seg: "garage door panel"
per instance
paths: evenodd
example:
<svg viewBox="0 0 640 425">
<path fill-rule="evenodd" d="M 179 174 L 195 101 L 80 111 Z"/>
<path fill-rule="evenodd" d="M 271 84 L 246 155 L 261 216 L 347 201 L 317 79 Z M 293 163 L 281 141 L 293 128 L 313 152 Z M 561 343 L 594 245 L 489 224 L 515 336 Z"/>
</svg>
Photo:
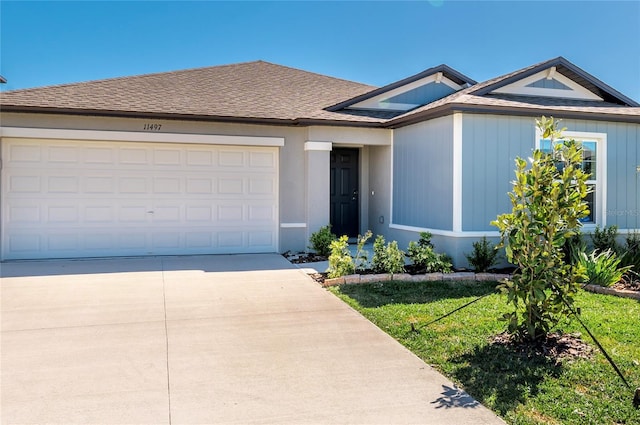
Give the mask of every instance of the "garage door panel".
<svg viewBox="0 0 640 425">
<path fill-rule="evenodd" d="M 221 149 L 219 152 L 217 159 L 218 159 L 218 166 L 222 168 L 232 168 L 243 169 L 245 165 L 245 153 L 244 151 L 225 149 Z"/>
<path fill-rule="evenodd" d="M 82 192 L 85 194 L 97 194 L 101 195 L 114 193 L 116 186 L 116 181 L 114 177 L 107 175 L 97 175 L 95 176 L 88 176 L 83 179 L 82 186 Z"/>
<path fill-rule="evenodd" d="M 47 150 L 47 162 L 52 165 L 59 164 L 73 164 L 78 163 L 81 155 L 80 152 L 80 148 L 73 146 L 63 146 L 50 146 Z"/>
<path fill-rule="evenodd" d="M 259 230 L 249 231 L 248 234 L 249 242 L 249 246 L 257 249 L 270 246 L 274 243 L 273 238 L 274 236 L 272 232 L 270 232 Z"/>
<path fill-rule="evenodd" d="M 79 177 L 75 176 L 50 176 L 46 178 L 46 184 L 45 191 L 52 194 L 62 194 L 66 193 L 75 194 L 79 192 L 80 185 L 79 182 Z"/>
<path fill-rule="evenodd" d="M 186 165 L 192 168 L 197 167 L 211 167 L 214 163 L 214 153 L 209 150 L 199 149 L 192 149 L 186 148 Z"/>
<path fill-rule="evenodd" d="M 128 255 L 272 252 L 277 250 L 278 213 L 277 204 L 277 148 L 157 144 L 143 143 L 73 142 L 26 139 L 3 139 L 2 219 L 3 232 L 2 253 L 4 259 Z"/>
<path fill-rule="evenodd" d="M 111 223 L 115 218 L 114 206 L 109 205 L 94 205 L 90 206 L 84 206 L 84 219 L 85 223 L 93 223 L 102 225 Z"/>
<path fill-rule="evenodd" d="M 150 149 L 146 147 L 135 148 L 131 147 L 121 147 L 118 152 L 118 164 L 125 166 L 148 166 L 151 155 Z"/>
<path fill-rule="evenodd" d="M 195 232 L 185 232 L 185 247 L 192 249 L 208 249 L 215 248 L 213 241 L 213 233 L 205 231 L 199 231 Z"/>
<path fill-rule="evenodd" d="M 221 252 L 230 251 L 230 252 L 237 251 L 241 251 L 246 244 L 244 240 L 245 240 L 242 230 L 235 230 L 230 229 L 217 232 L 216 231 L 217 247 Z"/>
<path fill-rule="evenodd" d="M 99 166 L 101 165 L 105 167 L 112 168 L 114 163 L 114 160 L 116 156 L 116 149 L 114 148 L 93 146 L 89 146 L 84 149 L 84 163 L 94 166 Z"/>
<path fill-rule="evenodd" d="M 8 151 L 8 155 L 5 156 L 7 164 L 11 165 L 16 164 L 26 165 L 36 163 L 41 163 L 42 155 L 42 148 L 39 144 L 21 143 L 11 145 Z"/>
<path fill-rule="evenodd" d="M 197 177 L 195 178 L 191 177 L 187 177 L 186 182 L 186 193 L 193 194 L 210 195 L 214 193 L 213 189 L 214 187 L 214 179 L 210 178 L 205 178 Z"/>
<path fill-rule="evenodd" d="M 277 155 L 273 152 L 249 152 L 249 166 L 252 168 L 262 168 L 275 169 L 277 162 Z"/>
<path fill-rule="evenodd" d="M 213 208 L 211 205 L 197 205 L 187 205 L 185 208 L 186 213 L 185 220 L 189 223 L 206 223 L 211 222 L 215 218 Z"/>
<path fill-rule="evenodd" d="M 180 194 L 185 190 L 182 187 L 182 183 L 180 178 L 172 177 L 157 177 L 153 179 L 153 194 L 171 194 L 175 195 Z"/>
<path fill-rule="evenodd" d="M 34 176 L 29 174 L 23 175 L 18 174 L 16 175 L 10 175 L 8 179 L 8 193 L 13 195 L 26 194 L 29 196 L 40 193 L 42 190 L 41 178 L 38 176 Z"/>
<path fill-rule="evenodd" d="M 153 152 L 153 161 L 154 165 L 169 166 L 178 166 L 182 165 L 181 158 L 183 154 L 182 150 L 178 149 L 166 149 L 155 149 Z"/>
</svg>

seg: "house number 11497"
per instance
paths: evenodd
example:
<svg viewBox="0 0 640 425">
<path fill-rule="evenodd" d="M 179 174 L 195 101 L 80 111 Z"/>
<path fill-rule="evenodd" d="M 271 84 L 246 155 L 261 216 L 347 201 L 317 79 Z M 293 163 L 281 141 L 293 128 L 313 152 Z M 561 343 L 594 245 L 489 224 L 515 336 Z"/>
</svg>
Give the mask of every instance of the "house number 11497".
<svg viewBox="0 0 640 425">
<path fill-rule="evenodd" d="M 145 123 L 143 127 L 143 130 L 148 131 L 160 131 L 162 124 L 152 123 L 154 124 L 149 123 Z"/>
</svg>

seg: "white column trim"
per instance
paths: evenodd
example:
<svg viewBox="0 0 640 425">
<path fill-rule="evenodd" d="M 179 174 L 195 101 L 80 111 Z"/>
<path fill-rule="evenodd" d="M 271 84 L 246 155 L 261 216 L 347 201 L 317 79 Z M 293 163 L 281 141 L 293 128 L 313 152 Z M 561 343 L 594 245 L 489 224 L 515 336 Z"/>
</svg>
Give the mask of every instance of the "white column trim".
<svg viewBox="0 0 640 425">
<path fill-rule="evenodd" d="M 462 232 L 462 190 L 463 186 L 462 177 L 462 152 L 463 148 L 462 129 L 462 113 L 456 111 L 453 115 L 453 162 L 452 166 L 453 172 L 453 205 L 452 216 L 453 220 L 452 225 L 452 232 L 457 233 Z"/>
<path fill-rule="evenodd" d="M 118 131 L 39 128 L 9 127 L 0 127 L 0 137 L 47 139 L 82 140 L 87 141 L 117 141 L 140 142 L 172 143 L 195 144 L 228 145 L 278 147 L 284 146 L 285 137 L 246 136 L 230 135 L 219 135 L 176 133 L 150 132 Z"/>
<path fill-rule="evenodd" d="M 332 149 L 332 142 L 307 141 L 304 145 L 304 150 L 307 151 L 331 151 Z"/>
</svg>

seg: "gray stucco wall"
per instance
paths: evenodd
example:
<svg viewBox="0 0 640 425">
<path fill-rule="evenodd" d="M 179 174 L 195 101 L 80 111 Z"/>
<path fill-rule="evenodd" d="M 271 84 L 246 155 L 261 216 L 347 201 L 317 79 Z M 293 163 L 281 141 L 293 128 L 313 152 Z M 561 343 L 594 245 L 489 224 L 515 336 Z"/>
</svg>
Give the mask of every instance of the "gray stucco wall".
<svg viewBox="0 0 640 425">
<path fill-rule="evenodd" d="M 391 146 L 371 146 L 368 148 L 369 156 L 369 166 L 368 217 L 368 229 L 372 231 L 375 235 L 382 234 L 386 236 L 389 222 L 391 183 Z"/>
<path fill-rule="evenodd" d="M 395 130 L 393 144 L 393 224 L 447 230 L 452 230 L 453 162 L 453 116 L 446 116 Z"/>
</svg>

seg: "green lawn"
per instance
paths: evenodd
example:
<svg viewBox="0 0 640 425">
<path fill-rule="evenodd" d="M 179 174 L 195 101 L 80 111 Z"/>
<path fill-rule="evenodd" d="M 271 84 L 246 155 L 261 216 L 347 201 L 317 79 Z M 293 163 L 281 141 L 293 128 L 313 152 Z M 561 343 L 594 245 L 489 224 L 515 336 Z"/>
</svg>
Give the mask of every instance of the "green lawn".
<svg viewBox="0 0 640 425">
<path fill-rule="evenodd" d="M 380 283 L 332 287 L 331 291 L 428 363 L 462 386 L 471 395 L 512 424 L 640 424 L 640 411 L 632 406 L 633 391 L 627 388 L 576 321 L 561 324 L 562 331 L 573 333 L 580 332 L 584 340 L 594 347 L 595 354 L 593 360 L 575 360 L 558 364 L 544 357 L 519 355 L 506 346 L 490 344 L 488 339 L 504 330 L 506 325 L 495 318 L 507 311 L 506 297 L 498 294 L 491 295 L 448 317 L 417 332 L 410 331 L 412 321 L 418 329 L 423 324 L 453 310 L 478 296 L 493 292 L 496 282 L 384 282 Z M 580 292 L 575 300 L 582 312 L 582 319 L 605 347 L 634 389 L 640 386 L 640 302 L 611 296 Z"/>
</svg>

